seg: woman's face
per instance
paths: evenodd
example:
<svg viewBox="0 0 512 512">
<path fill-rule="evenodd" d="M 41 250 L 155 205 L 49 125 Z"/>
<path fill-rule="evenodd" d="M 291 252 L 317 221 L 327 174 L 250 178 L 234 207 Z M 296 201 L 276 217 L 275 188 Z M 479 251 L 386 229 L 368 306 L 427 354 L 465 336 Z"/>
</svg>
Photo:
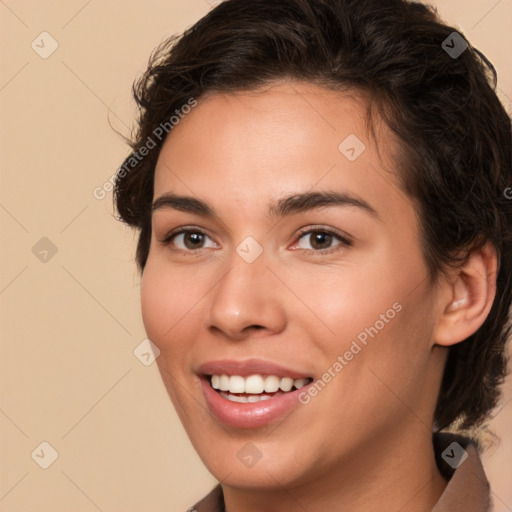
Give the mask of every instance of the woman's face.
<svg viewBox="0 0 512 512">
<path fill-rule="evenodd" d="M 444 361 L 432 349 L 437 295 L 429 281 L 420 248 L 417 214 L 410 200 L 399 189 L 390 157 L 394 141 L 383 126 L 376 125 L 380 154 L 368 133 L 362 99 L 299 82 L 283 82 L 259 91 L 214 95 L 203 99 L 173 128 L 161 151 L 155 173 L 154 202 L 162 198 L 153 210 L 151 247 L 142 280 L 142 315 L 148 337 L 161 350 L 157 363 L 169 395 L 194 446 L 207 467 L 224 484 L 235 487 L 272 488 L 297 485 L 346 471 L 347 476 L 370 470 L 382 456 L 412 457 L 419 438 L 431 439 L 432 415 Z"/>
</svg>

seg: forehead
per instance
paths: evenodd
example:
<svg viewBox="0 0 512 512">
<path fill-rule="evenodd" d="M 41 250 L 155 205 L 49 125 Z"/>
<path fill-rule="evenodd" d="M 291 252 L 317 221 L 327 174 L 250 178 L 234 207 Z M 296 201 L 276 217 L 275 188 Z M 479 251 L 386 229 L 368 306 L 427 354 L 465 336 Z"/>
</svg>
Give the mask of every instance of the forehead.
<svg viewBox="0 0 512 512">
<path fill-rule="evenodd" d="M 260 210 L 273 199 L 286 195 L 314 190 L 333 189 L 366 197 L 377 206 L 399 210 L 412 205 L 401 192 L 391 156 L 396 149 L 396 143 L 389 131 L 378 118 L 373 118 L 371 128 L 368 123 L 368 103 L 362 94 L 334 91 L 305 82 L 281 82 L 257 90 L 225 94 L 211 94 L 198 100 L 198 105 L 173 128 L 162 147 L 155 172 L 154 197 L 169 192 L 198 197 L 223 206 L 236 205 L 239 212 Z M 397 200 L 391 206 L 382 200 L 397 195 Z M 374 129 L 376 140 L 372 137 L 370 128 Z"/>
</svg>

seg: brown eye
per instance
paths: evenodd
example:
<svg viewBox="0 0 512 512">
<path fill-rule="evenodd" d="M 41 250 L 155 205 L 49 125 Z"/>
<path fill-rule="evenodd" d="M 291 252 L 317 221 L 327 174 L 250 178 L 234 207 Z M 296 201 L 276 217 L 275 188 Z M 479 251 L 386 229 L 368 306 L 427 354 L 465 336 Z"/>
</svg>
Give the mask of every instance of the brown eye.
<svg viewBox="0 0 512 512">
<path fill-rule="evenodd" d="M 333 240 L 333 236 L 324 232 L 314 232 L 310 234 L 310 243 L 314 249 L 324 249 L 329 248 Z"/>
<path fill-rule="evenodd" d="M 190 251 L 198 250 L 207 247 L 205 244 L 210 237 L 205 233 L 196 229 L 189 229 L 176 232 L 169 235 L 161 242 L 164 245 L 171 245 L 177 248 L 177 250 Z M 211 247 L 215 247 L 213 241 Z"/>
<path fill-rule="evenodd" d="M 201 248 L 204 242 L 205 235 L 201 233 L 197 232 L 191 232 L 183 234 L 183 242 L 185 246 L 189 249 L 194 249 Z"/>
<path fill-rule="evenodd" d="M 353 243 L 348 239 L 338 234 L 328 230 L 322 229 L 311 229 L 300 233 L 298 247 L 302 249 L 311 250 L 319 252 L 329 249 L 335 248 L 339 246 L 349 246 Z"/>
</svg>

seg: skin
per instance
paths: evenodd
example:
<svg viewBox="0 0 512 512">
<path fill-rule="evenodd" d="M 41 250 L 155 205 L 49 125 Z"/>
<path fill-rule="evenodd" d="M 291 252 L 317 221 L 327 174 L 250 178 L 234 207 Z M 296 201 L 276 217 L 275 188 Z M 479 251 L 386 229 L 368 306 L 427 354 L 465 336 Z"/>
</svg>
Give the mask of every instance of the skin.
<svg viewBox="0 0 512 512">
<path fill-rule="evenodd" d="M 415 205 L 399 188 L 392 157 L 399 147 L 385 127 L 376 120 L 377 148 L 367 129 L 363 95 L 328 91 L 310 83 L 281 81 L 258 91 L 206 96 L 172 131 L 161 151 L 155 173 L 154 200 L 168 192 L 195 197 L 213 206 L 218 219 L 164 207 L 153 211 L 152 239 L 141 287 L 142 313 L 147 335 L 162 351 L 157 361 L 164 384 L 193 445 L 209 470 L 222 483 L 227 511 L 319 511 L 328 508 L 356 511 L 391 510 L 425 511 L 432 508 L 447 485 L 435 466 L 431 435 L 434 409 L 449 345 L 464 340 L 482 324 L 494 298 L 495 256 L 488 247 L 472 255 L 465 266 L 434 283 L 430 281 L 419 243 L 419 225 Z M 285 418 L 255 429 L 237 429 L 219 423 L 210 413 L 195 372 L 199 365 L 214 359 L 266 359 L 319 378 L 349 349 L 357 335 L 372 325 L 396 302 L 403 308 L 307 405 L 299 405 Z M 271 219 L 267 204 L 291 194 L 327 190 L 347 192 L 367 202 L 377 215 L 355 206 L 329 206 Z M 365 143 L 366 150 L 352 163 L 337 147 L 351 133 Z M 235 250 L 247 236 L 252 236 L 264 250 L 253 263 L 246 263 Z M 333 230 L 351 238 L 352 245 L 343 244 L 335 237 L 319 245 L 312 233 L 299 236 L 300 228 Z M 257 464 L 249 468 L 240 462 L 236 453 L 250 441 L 263 453 Z M 190 234 L 177 236 L 166 245 L 161 240 L 179 227 L 206 231 L 202 245 L 190 245 Z"/>
</svg>

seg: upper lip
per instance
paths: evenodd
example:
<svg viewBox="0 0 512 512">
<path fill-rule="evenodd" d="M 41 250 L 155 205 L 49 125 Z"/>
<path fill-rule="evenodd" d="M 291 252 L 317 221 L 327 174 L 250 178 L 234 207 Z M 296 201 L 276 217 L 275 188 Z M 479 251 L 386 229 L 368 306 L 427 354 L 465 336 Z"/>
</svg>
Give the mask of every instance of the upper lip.
<svg viewBox="0 0 512 512">
<path fill-rule="evenodd" d="M 197 374 L 208 375 L 236 375 L 246 377 L 256 374 L 267 375 L 274 375 L 278 377 L 289 377 L 294 379 L 309 378 L 311 375 L 268 361 L 260 359 L 234 360 L 223 359 L 219 360 L 210 361 L 200 365 L 197 370 Z"/>
</svg>

